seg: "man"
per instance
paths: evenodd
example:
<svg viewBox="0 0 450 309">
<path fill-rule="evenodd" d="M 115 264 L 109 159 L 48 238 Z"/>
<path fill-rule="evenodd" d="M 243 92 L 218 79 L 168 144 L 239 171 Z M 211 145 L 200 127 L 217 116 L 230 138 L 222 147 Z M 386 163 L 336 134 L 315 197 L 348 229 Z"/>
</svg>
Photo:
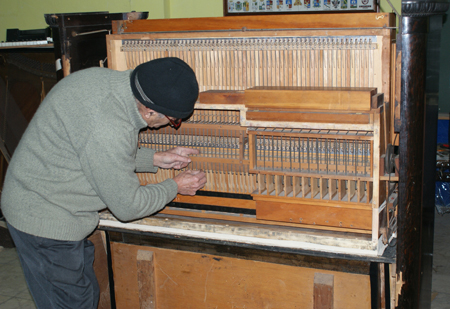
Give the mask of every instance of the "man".
<svg viewBox="0 0 450 309">
<path fill-rule="evenodd" d="M 121 72 L 103 68 L 92 68 L 76 72 L 61 80 L 49 93 L 35 114 L 15 151 L 8 169 L 3 188 L 1 206 L 22 264 L 28 285 L 38 308 L 97 308 L 99 292 L 93 268 L 94 249 L 92 243 L 86 239 L 96 228 L 99 220 L 98 211 L 107 208 L 120 220 L 127 221 L 147 216 L 159 211 L 178 194 L 193 195 L 206 183 L 205 173 L 200 171 L 185 171 L 173 178 L 154 185 L 141 186 L 135 172 L 156 172 L 158 168 L 185 168 L 190 162 L 189 154 L 198 154 L 197 150 L 178 147 L 165 152 L 156 153 L 148 148 L 138 148 L 138 132 L 147 127 L 156 128 L 167 125 L 179 126 L 182 120 L 192 113 L 198 94 L 198 85 L 193 70 L 179 58 L 161 58 L 142 64 L 132 71 Z"/>
</svg>

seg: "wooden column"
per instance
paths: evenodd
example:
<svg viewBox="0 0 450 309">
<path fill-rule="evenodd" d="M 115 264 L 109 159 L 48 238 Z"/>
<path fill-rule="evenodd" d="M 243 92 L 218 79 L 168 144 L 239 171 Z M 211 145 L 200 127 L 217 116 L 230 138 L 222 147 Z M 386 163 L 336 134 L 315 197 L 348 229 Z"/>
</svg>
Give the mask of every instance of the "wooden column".
<svg viewBox="0 0 450 309">
<path fill-rule="evenodd" d="M 402 1 L 401 33 L 402 64 L 401 75 L 401 98 L 400 153 L 399 193 L 398 218 L 397 274 L 397 308 L 419 308 L 421 277 L 421 259 L 422 245 L 421 241 L 422 231 L 422 210 L 424 157 L 425 100 L 427 34 L 429 25 L 429 16 L 443 14 L 448 10 L 448 1 Z"/>
<path fill-rule="evenodd" d="M 314 309 L 334 309 L 334 275 L 331 274 L 315 273 L 314 278 L 314 292 L 313 296 L 314 304 L 313 302 Z"/>
<path fill-rule="evenodd" d="M 138 250 L 137 255 L 137 267 L 138 273 L 137 273 L 139 292 L 139 301 L 141 309 L 152 309 L 156 308 L 156 286 L 155 275 L 154 256 L 153 252 L 144 250 Z"/>
</svg>

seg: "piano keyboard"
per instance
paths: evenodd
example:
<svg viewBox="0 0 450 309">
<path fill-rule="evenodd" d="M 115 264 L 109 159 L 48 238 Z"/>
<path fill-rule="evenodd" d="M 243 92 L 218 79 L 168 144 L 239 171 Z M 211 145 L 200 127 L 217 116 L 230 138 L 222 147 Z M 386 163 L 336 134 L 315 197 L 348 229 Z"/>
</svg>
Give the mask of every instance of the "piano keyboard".
<svg viewBox="0 0 450 309">
<path fill-rule="evenodd" d="M 22 47 L 35 46 L 52 44 L 53 43 L 52 38 L 48 38 L 47 40 L 42 40 L 24 41 L 4 42 L 0 42 L 0 47 Z"/>
</svg>

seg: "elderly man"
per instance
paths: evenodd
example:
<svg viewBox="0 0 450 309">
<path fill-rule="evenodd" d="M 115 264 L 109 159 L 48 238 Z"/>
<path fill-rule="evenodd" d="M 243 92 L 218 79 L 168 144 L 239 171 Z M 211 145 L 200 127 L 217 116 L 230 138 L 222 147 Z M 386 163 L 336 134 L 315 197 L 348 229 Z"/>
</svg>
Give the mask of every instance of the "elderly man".
<svg viewBox="0 0 450 309">
<path fill-rule="evenodd" d="M 103 68 L 92 68 L 76 72 L 61 80 L 49 93 L 34 116 L 15 151 L 8 169 L 3 188 L 1 206 L 22 264 L 27 282 L 36 304 L 40 308 L 97 308 L 99 294 L 98 286 L 93 269 L 94 249 L 92 243 L 86 238 L 96 229 L 99 220 L 98 211 L 108 208 L 119 220 L 128 221 L 151 215 L 160 210 L 178 194 L 193 195 L 207 182 L 203 171 L 186 171 L 159 184 L 141 186 L 135 172 L 156 172 L 158 168 L 184 168 L 191 162 L 189 155 L 199 153 L 194 149 L 178 147 L 165 152 L 154 152 L 151 148 L 138 148 L 138 132 L 146 127 L 155 128 L 167 125 L 177 126 L 192 113 L 198 94 L 198 84 L 193 70 L 179 58 L 161 58 L 144 63 L 133 70 L 121 72 Z"/>
</svg>

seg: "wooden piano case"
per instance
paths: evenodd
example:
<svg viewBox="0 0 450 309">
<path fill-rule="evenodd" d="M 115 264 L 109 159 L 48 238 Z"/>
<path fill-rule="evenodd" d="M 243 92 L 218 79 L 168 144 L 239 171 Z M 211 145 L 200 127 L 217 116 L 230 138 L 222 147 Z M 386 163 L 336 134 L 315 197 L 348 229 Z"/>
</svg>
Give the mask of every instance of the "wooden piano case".
<svg viewBox="0 0 450 309">
<path fill-rule="evenodd" d="M 107 36 L 109 67 L 118 70 L 132 69 L 142 62 L 166 56 L 178 57 L 186 61 L 196 72 L 201 92 L 193 114 L 178 130 L 167 127 L 141 132 L 140 145 L 161 151 L 177 146 L 198 148 L 201 154 L 193 157 L 189 169 L 202 169 L 207 173 L 208 183 L 196 196 L 179 196 L 157 215 L 130 223 L 120 223 L 107 213 L 102 214 L 100 227 L 109 233 L 116 300 L 118 307 L 177 308 L 367 308 L 377 302 L 385 303 L 386 293 L 384 285 L 376 283 L 384 274 L 384 267 L 377 267 L 373 276 L 373 266 L 391 262 L 393 258 L 386 256 L 389 240 L 395 236 L 395 213 L 388 211 L 387 201 L 391 192 L 391 177 L 386 176 L 383 157 L 391 138 L 391 90 L 392 15 L 383 13 L 330 15 L 236 16 L 215 18 L 121 21 L 113 22 L 114 34 Z M 180 172 L 160 169 L 156 174 L 139 174 L 142 185 L 159 182 Z"/>
</svg>

